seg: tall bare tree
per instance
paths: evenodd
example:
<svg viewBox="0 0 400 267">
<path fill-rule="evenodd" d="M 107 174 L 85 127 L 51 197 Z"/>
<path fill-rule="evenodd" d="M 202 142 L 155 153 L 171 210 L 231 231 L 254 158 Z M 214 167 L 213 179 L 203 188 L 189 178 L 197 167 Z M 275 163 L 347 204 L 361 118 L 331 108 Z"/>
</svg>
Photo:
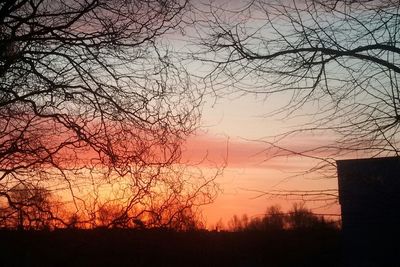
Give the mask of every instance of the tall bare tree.
<svg viewBox="0 0 400 267">
<path fill-rule="evenodd" d="M 310 171 L 323 170 L 322 175 L 336 173 L 335 159 L 359 156 L 368 157 L 399 155 L 400 97 L 399 83 L 400 73 L 400 47 L 399 43 L 400 17 L 400 5 L 398 1 L 389 0 L 353 1 L 341 0 L 331 1 L 309 0 L 294 1 L 276 0 L 255 0 L 253 1 L 239 1 L 230 7 L 217 1 L 202 5 L 198 8 L 203 10 L 204 18 L 198 18 L 197 31 L 203 48 L 195 57 L 210 64 L 214 67 L 205 79 L 215 92 L 227 91 L 262 95 L 268 97 L 276 95 L 286 102 L 271 114 L 280 114 L 284 120 L 298 116 L 303 123 L 280 135 L 263 140 L 268 157 L 283 156 L 305 156 L 319 160 Z M 299 134 L 322 135 L 328 136 L 330 140 L 321 145 L 300 149 L 287 146 L 289 140 Z M 268 192 L 269 195 L 280 195 L 304 199 L 318 197 L 319 193 L 330 198 L 336 194 L 332 189 L 324 192 L 291 191 L 277 192 Z"/>
<path fill-rule="evenodd" d="M 167 37 L 180 29 L 181 20 L 188 2 L 177 0 L 158 1 L 146 0 L 83 0 L 52 1 L 48 0 L 9 0 L 0 2 L 0 195 L 9 200 L 12 188 L 21 183 L 36 184 L 54 192 L 69 190 L 69 199 L 78 211 L 84 211 L 86 199 L 105 196 L 101 189 L 104 184 L 110 185 L 109 196 L 118 197 L 131 209 L 145 197 L 150 197 L 164 186 L 176 183 L 185 188 L 180 191 L 209 192 L 202 186 L 213 187 L 213 183 L 195 184 L 170 174 L 180 158 L 180 147 L 186 136 L 194 130 L 199 117 L 198 109 L 200 98 L 183 68 L 168 47 Z"/>
<path fill-rule="evenodd" d="M 268 95 L 281 94 L 289 100 L 280 111 L 288 115 L 295 114 L 307 105 L 310 123 L 282 136 L 287 137 L 302 131 L 319 132 L 332 132 L 337 136 L 334 147 L 328 146 L 324 147 L 334 154 L 352 151 L 361 151 L 372 156 L 385 155 L 397 155 L 399 150 L 398 136 L 399 122 L 399 92 L 398 81 L 400 72 L 399 59 L 400 54 L 399 39 L 399 1 L 348 1 L 344 0 L 330 1 L 308 0 L 297 1 L 255 0 L 243 5 L 242 9 L 230 10 L 224 9 L 216 2 L 209 5 L 209 10 L 206 14 L 211 20 L 198 27 L 204 52 L 198 56 L 203 60 L 212 63 L 214 68 L 207 78 L 212 82 L 217 90 L 219 85 L 230 86 L 243 92 Z"/>
</svg>

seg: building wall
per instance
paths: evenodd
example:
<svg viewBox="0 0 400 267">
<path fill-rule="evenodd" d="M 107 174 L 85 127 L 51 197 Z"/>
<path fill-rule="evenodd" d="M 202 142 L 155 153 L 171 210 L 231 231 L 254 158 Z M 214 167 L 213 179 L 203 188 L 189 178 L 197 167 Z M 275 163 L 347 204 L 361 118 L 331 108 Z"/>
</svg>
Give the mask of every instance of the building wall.
<svg viewBox="0 0 400 267">
<path fill-rule="evenodd" d="M 345 256 L 348 266 L 400 266 L 400 260 L 396 259 L 400 256 L 400 242 L 399 238 L 400 218 L 400 157 L 390 157 L 386 158 L 378 158 L 337 161 L 337 165 L 339 189 L 339 201 L 341 205 L 342 219 L 342 229 L 345 252 Z"/>
</svg>

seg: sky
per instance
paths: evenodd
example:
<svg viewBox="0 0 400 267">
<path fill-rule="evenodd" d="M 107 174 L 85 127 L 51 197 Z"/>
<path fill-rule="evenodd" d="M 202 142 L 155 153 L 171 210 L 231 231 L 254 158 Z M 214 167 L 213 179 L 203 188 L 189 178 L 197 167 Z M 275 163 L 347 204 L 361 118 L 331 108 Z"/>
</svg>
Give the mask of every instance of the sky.
<svg viewBox="0 0 400 267">
<path fill-rule="evenodd" d="M 219 168 L 224 168 L 222 174 L 218 176 L 216 181 L 220 188 L 219 194 L 213 203 L 203 207 L 203 213 L 204 219 L 209 227 L 221 220 L 227 223 L 232 216 L 246 214 L 251 218 L 255 216 L 262 216 L 269 206 L 280 205 L 286 212 L 294 202 L 303 202 L 317 214 L 339 214 L 339 207 L 336 200 L 322 201 L 312 200 L 308 197 L 291 196 L 291 192 L 314 190 L 337 190 L 337 181 L 334 177 L 330 179 L 326 177 L 324 173 L 317 172 L 307 173 L 306 171 L 315 165 L 315 161 L 305 157 L 296 157 L 290 154 L 279 152 L 275 149 L 267 149 L 270 141 L 275 141 L 274 136 L 295 129 L 300 125 L 307 123 L 307 116 L 292 116 L 286 117 L 285 114 L 271 115 L 276 110 L 286 105 L 290 101 L 291 93 L 271 95 L 267 98 L 263 95 L 231 93 L 218 96 L 212 94 L 204 96 L 200 125 L 196 133 L 187 140 L 184 149 L 183 160 L 192 163 L 200 162 L 199 166 L 204 170 L 204 174 L 212 176 Z M 303 151 L 332 141 L 332 136 L 303 134 L 279 143 L 292 151 Z M 180 34 L 170 34 L 165 42 L 170 42 L 174 50 L 181 50 L 187 43 Z M 198 63 L 185 66 L 189 72 L 203 75 L 210 71 L 209 66 Z M 318 107 L 310 105 L 304 105 L 299 113 L 308 114 L 318 111 Z M 225 8 L 235 8 L 243 3 L 239 1 L 227 1 Z M 282 156 L 275 158 L 276 153 Z M 194 34 L 189 31 L 187 35 Z M 251 79 L 248 84 L 252 83 Z"/>
<path fill-rule="evenodd" d="M 212 97 L 206 99 L 203 109 L 201 126 L 197 134 L 189 139 L 186 145 L 184 157 L 191 162 L 196 162 L 204 157 L 208 157 L 202 168 L 210 168 L 214 165 L 221 166 L 226 161 L 226 166 L 221 176 L 217 177 L 217 182 L 220 186 L 221 190 L 216 200 L 203 208 L 203 216 L 210 228 L 221 220 L 226 224 L 232 216 L 247 214 L 250 218 L 263 215 L 269 206 L 278 205 L 285 211 L 291 208 L 294 202 L 301 202 L 318 214 L 340 214 L 340 209 L 336 201 L 303 201 L 302 199 L 286 196 L 272 197 L 261 193 L 279 190 L 306 190 L 337 189 L 337 180 L 324 178 L 318 173 L 304 174 L 305 171 L 314 166 L 315 161 L 305 158 L 288 156 L 275 158 L 270 158 L 271 154 L 265 150 L 267 146 L 262 140 L 272 140 L 271 136 L 284 132 L 301 123 L 298 118 L 288 119 L 282 119 L 282 116 L 267 116 L 285 102 L 285 97 L 281 95 L 268 99 L 251 95 L 243 95 L 239 97 L 230 96 L 216 99 Z M 301 136 L 288 141 L 287 147 L 299 151 L 330 141 L 329 136 Z"/>
<path fill-rule="evenodd" d="M 340 208 L 337 199 L 326 201 L 310 201 L 309 197 L 295 197 L 285 194 L 275 198 L 262 192 L 277 192 L 299 190 L 337 190 L 336 170 L 332 167 L 329 172 L 307 172 L 319 162 L 310 158 L 294 156 L 284 152 L 282 157 L 272 157 L 277 150 L 268 150 L 269 142 L 275 142 L 277 135 L 302 127 L 326 108 L 331 108 L 321 100 L 304 104 L 296 113 L 289 116 L 285 113 L 272 115 L 276 111 L 289 103 L 292 96 L 293 90 L 285 93 L 274 94 L 267 97 L 262 94 L 245 94 L 241 93 L 217 95 L 209 95 L 204 99 L 201 125 L 195 136 L 188 139 L 184 158 L 196 162 L 207 155 L 209 166 L 212 162 L 220 166 L 226 161 L 224 172 L 217 180 L 221 187 L 221 191 L 214 203 L 204 207 L 204 217 L 209 225 L 213 225 L 221 219 L 226 223 L 232 216 L 246 214 L 250 217 L 263 215 L 268 207 L 272 205 L 280 205 L 285 212 L 292 207 L 294 202 L 301 202 L 318 214 L 340 214 Z M 332 143 L 337 138 L 329 133 L 308 133 L 291 136 L 279 144 L 292 151 L 297 152 L 305 151 Z M 198 63 L 186 66 L 193 73 L 204 75 L 210 70 L 208 65 Z M 244 1 L 229 1 L 217 0 L 213 2 L 225 9 L 236 8 L 243 5 Z M 176 49 L 181 51 L 182 40 L 176 39 L 172 41 Z M 309 155 L 318 156 L 327 156 L 320 151 L 315 151 Z M 199 49 L 195 46 L 189 48 L 189 52 Z M 250 86 L 255 82 L 249 79 L 246 84 Z M 203 169 L 210 168 L 205 161 Z M 239 17 L 235 16 L 226 20 L 230 21 Z M 230 92 L 235 92 L 230 88 L 224 88 Z M 187 35 L 192 34 L 188 28 Z M 207 6 L 201 7 L 207 9 Z"/>
<path fill-rule="evenodd" d="M 286 42 L 276 42 L 278 34 L 271 34 L 275 28 L 270 25 L 263 15 L 263 10 L 256 9 L 251 12 L 223 12 L 229 9 L 240 9 L 246 1 L 238 0 L 231 1 L 227 0 L 215 0 L 210 2 L 216 5 L 215 13 L 199 12 L 196 24 L 190 24 L 192 17 L 184 17 L 184 25 L 188 25 L 186 29 L 172 30 L 154 44 L 160 44 L 160 50 L 155 55 L 157 60 L 162 56 L 168 64 L 169 60 L 179 68 L 181 63 L 188 72 L 195 75 L 189 77 L 191 81 L 199 81 L 196 87 L 205 92 L 210 93 L 203 96 L 200 126 L 193 136 L 190 136 L 184 146 L 183 161 L 189 164 L 194 164 L 204 171 L 204 175 L 212 177 L 214 172 L 222 173 L 214 180 L 219 186 L 219 193 L 213 203 L 202 207 L 204 220 L 210 229 L 211 227 L 221 220 L 226 224 L 235 215 L 239 216 L 246 214 L 251 218 L 263 215 L 269 206 L 280 205 L 284 211 L 288 211 L 294 203 L 304 204 L 318 214 L 340 215 L 340 208 L 336 197 L 338 185 L 335 166 L 331 166 L 330 170 L 315 168 L 321 162 L 311 157 L 329 157 L 328 151 L 324 151 L 317 149 L 333 142 L 338 139 L 329 132 L 304 131 L 283 140 L 276 141 L 280 134 L 289 132 L 295 129 L 300 129 L 312 119 L 314 123 L 322 122 L 321 117 L 333 125 L 349 124 L 353 126 L 359 123 L 363 126 L 363 120 L 366 116 L 369 121 L 377 122 L 381 119 L 386 120 L 394 120 L 393 126 L 398 124 L 398 116 L 391 116 L 391 108 L 397 113 L 397 98 L 391 99 L 395 94 L 388 93 L 389 89 L 385 88 L 386 83 L 379 78 L 391 75 L 391 71 L 386 73 L 383 69 L 384 76 L 375 76 L 374 71 L 367 66 L 364 70 L 364 60 L 361 65 L 355 64 L 346 65 L 342 68 L 337 68 L 340 63 L 325 68 L 325 60 L 322 60 L 324 66 L 316 77 L 318 82 L 322 73 L 333 73 L 332 77 L 323 79 L 339 91 L 330 91 L 326 85 L 327 91 L 322 91 L 323 98 L 320 94 L 307 93 L 319 90 L 308 84 L 314 85 L 313 69 L 307 68 L 306 74 L 298 76 L 294 80 L 301 78 L 301 83 L 294 82 L 294 87 L 287 92 L 271 93 L 268 97 L 264 94 L 241 93 L 237 92 L 238 87 L 251 90 L 282 91 L 281 85 L 286 83 L 279 80 L 283 75 L 271 80 L 267 79 L 282 70 L 286 71 L 285 67 L 290 66 L 292 58 L 288 57 L 290 61 L 279 61 L 272 64 L 270 69 L 262 67 L 267 65 L 264 55 L 258 64 L 240 65 L 241 60 L 235 61 L 238 65 L 233 64 L 232 69 L 226 68 L 226 77 L 222 74 L 213 80 L 207 81 L 201 84 L 199 79 L 210 73 L 212 66 L 196 60 L 196 56 L 204 56 L 192 52 L 202 52 L 199 43 L 210 41 L 221 40 L 220 47 L 226 48 L 225 53 L 218 49 L 211 48 L 205 56 L 217 60 L 227 55 L 236 55 L 229 50 L 233 45 L 225 45 L 224 40 L 224 35 L 218 32 L 218 25 L 213 28 L 206 28 L 209 21 L 208 16 L 212 16 L 225 26 L 229 29 L 232 25 L 232 31 L 240 36 L 245 36 L 245 40 L 241 42 L 234 41 L 234 45 L 243 44 L 261 55 L 272 53 L 277 49 L 281 49 L 281 44 Z M 329 40 L 334 40 L 339 37 L 338 43 L 344 41 L 344 48 L 351 48 L 359 43 L 347 44 L 350 39 L 346 37 L 357 32 L 358 27 L 352 29 L 350 22 L 349 27 L 338 31 L 338 35 L 329 36 L 330 31 L 322 30 L 323 35 L 327 35 Z M 91 170 L 78 171 L 72 175 L 92 178 L 97 175 L 102 178 L 109 174 L 107 168 L 100 168 L 97 174 Z M 282 113 L 276 114 L 275 111 L 284 109 L 288 103 L 300 103 L 295 114 Z M 280 26 L 287 20 L 272 16 L 274 23 L 277 23 L 278 32 L 282 33 L 286 41 L 286 33 L 290 27 Z M 78 153 L 80 158 L 92 163 L 92 157 L 86 150 L 81 154 L 73 149 L 72 158 Z M 177 85 L 185 91 L 187 83 L 182 83 L 179 77 L 172 77 L 172 89 Z M 122 184 L 117 185 L 115 191 L 120 193 L 121 188 L 124 193 L 128 191 L 128 186 L 120 176 L 116 177 L 121 178 Z M 362 45 L 375 32 L 368 30 L 369 22 L 362 26 L 369 31 L 364 37 L 360 37 Z M 124 136 L 115 147 L 127 148 L 124 152 L 131 151 L 131 147 L 125 147 L 124 138 L 130 139 Z M 105 188 L 101 193 L 108 194 L 114 197 L 113 185 Z M 199 40 L 198 32 L 205 37 L 210 33 L 211 29 L 217 29 L 209 39 Z M 171 103 L 180 99 L 180 91 L 171 96 Z M 207 4 L 202 5 L 203 0 L 199 0 L 198 10 L 206 11 Z M 306 15 L 305 21 L 311 25 L 317 22 Z M 346 77 L 342 77 L 343 69 L 349 70 L 350 80 Z M 167 53 L 163 54 L 164 46 L 173 55 L 170 60 Z M 365 73 L 369 75 L 373 73 L 370 84 L 370 79 L 361 79 Z M 299 156 L 295 153 L 308 152 L 310 157 Z M 348 136 L 358 138 L 353 132 L 343 132 Z M 161 79 L 167 79 L 169 74 L 162 71 Z M 266 81 L 270 81 L 274 88 L 266 88 Z M 337 84 L 348 83 L 350 87 L 334 86 Z M 204 88 L 212 83 L 217 84 L 216 88 Z M 223 88 L 214 95 L 211 89 L 218 90 L 219 85 Z M 179 112 L 180 105 L 173 105 L 174 111 Z M 353 90 L 353 80 L 357 81 L 357 90 Z M 308 30 L 305 36 L 308 41 L 308 37 L 314 31 Z M 76 184 L 79 192 L 81 185 L 84 189 L 87 184 Z M 327 195 L 322 195 L 309 193 L 322 191 Z M 320 25 L 330 25 L 330 20 L 324 21 Z M 352 118 L 354 122 L 346 122 L 346 116 Z M 303 85 L 305 90 L 298 90 L 298 84 Z M 385 102 L 387 95 L 394 103 Z M 294 19 L 290 19 L 288 24 L 296 24 Z M 378 115 L 368 113 L 372 110 L 377 111 Z M 59 135 L 61 143 L 65 140 L 64 136 Z M 286 149 L 279 149 L 273 144 L 277 144 Z M 342 158 L 331 157 L 331 162 Z M 65 187 L 51 190 L 55 190 L 65 191 Z M 343 17 L 339 16 L 337 21 L 341 23 Z M 149 67 L 145 64 L 139 67 L 146 69 Z M 295 71 L 291 78 L 296 77 L 298 71 Z M 382 91 L 373 87 L 385 87 Z M 114 157 L 113 153 L 110 161 L 114 164 Z M 336 24 L 332 23 L 334 29 L 339 29 Z M 275 44 L 270 51 L 269 43 Z M 94 188 L 93 180 L 88 179 L 84 182 L 90 181 Z M 367 93 L 356 93 L 361 89 Z M 71 204 L 75 196 L 71 193 Z M 373 89 L 372 93 L 368 92 L 369 87 Z M 158 65 L 153 69 L 158 72 Z M 80 133 L 77 141 L 81 142 Z M 98 198 L 96 191 L 93 198 Z M 145 102 L 143 108 L 150 103 Z M 132 150 L 136 150 L 136 146 L 132 146 Z M 135 176 L 133 182 L 138 183 Z M 164 187 L 156 190 L 161 192 Z M 188 16 L 194 16 L 190 11 Z M 322 129 L 326 124 L 320 124 Z M 169 173 L 163 177 L 169 178 Z M 155 80 L 154 84 L 161 85 Z M 347 93 L 346 88 L 352 89 Z M 360 132 L 368 129 L 361 128 Z M 393 81 L 389 79 L 391 87 Z M 234 84 L 237 88 L 230 88 Z M 355 102 L 357 108 L 353 110 Z M 335 121 L 328 121 L 335 117 Z M 65 177 L 63 172 L 59 176 Z M 41 176 L 34 177 L 40 180 Z M 297 4 L 294 0 L 290 3 Z M 168 104 L 170 99 L 165 99 Z M 385 129 L 378 126 L 379 130 Z M 354 24 L 359 25 L 358 20 Z M 381 32 L 377 28 L 377 34 Z M 358 78 L 361 82 L 358 86 Z M 307 103 L 303 104 L 303 98 Z M 149 106 L 153 106 L 152 100 Z M 375 100 L 379 105 L 375 106 Z M 205 4 L 210 1 L 204 0 Z M 247 16 L 252 19 L 246 20 Z M 343 41 L 339 38 L 344 36 Z M 183 76 L 187 73 L 182 71 Z M 138 105 L 142 104 L 139 99 Z M 286 74 L 292 72 L 287 70 Z M 104 79 L 108 81 L 107 75 Z M 348 154 L 344 156 L 355 156 Z M 152 175 L 150 181 L 154 180 Z M 255 57 L 249 56 L 246 59 Z M 391 60 L 395 61 L 396 56 Z M 302 16 L 299 21 L 303 21 Z M 242 20 L 244 24 L 239 24 Z M 385 33 L 382 38 L 386 38 Z M 179 55 L 176 59 L 174 55 Z M 239 72 L 244 69 L 244 73 Z M 398 135 L 395 131 L 393 135 Z M 345 146 L 345 150 L 350 148 Z M 59 157 L 63 159 L 69 157 Z M 227 24 L 222 23 L 226 20 Z M 301 63 L 305 66 L 310 65 Z M 308 79 L 309 74 L 312 78 Z M 193 93 L 197 97 L 196 92 Z M 389 115 L 389 119 L 385 118 Z M 222 168 L 223 172 L 219 172 Z M 283 0 L 282 3 L 287 3 Z"/>
</svg>

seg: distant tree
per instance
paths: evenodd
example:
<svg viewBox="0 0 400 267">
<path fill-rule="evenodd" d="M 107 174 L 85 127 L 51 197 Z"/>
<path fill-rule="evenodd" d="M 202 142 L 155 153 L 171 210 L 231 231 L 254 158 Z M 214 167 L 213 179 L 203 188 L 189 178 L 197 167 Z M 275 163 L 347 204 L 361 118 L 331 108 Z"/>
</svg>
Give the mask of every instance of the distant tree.
<svg viewBox="0 0 400 267">
<path fill-rule="evenodd" d="M 0 224 L 8 228 L 12 228 L 21 230 L 28 229 L 49 229 L 58 223 L 63 223 L 63 221 L 56 217 L 56 210 L 53 205 L 57 202 L 52 203 L 51 194 L 49 191 L 43 188 L 27 184 L 20 184 L 11 189 L 6 203 L 3 203 L 2 213 L 8 215 L 0 218 Z"/>
<path fill-rule="evenodd" d="M 275 232 L 284 230 L 286 225 L 286 215 L 281 209 L 279 206 L 272 206 L 267 209 L 267 210 L 264 216 L 260 218 L 261 217 L 256 217 L 251 219 L 247 225 L 246 230 L 254 231 L 258 231 Z"/>
<path fill-rule="evenodd" d="M 263 231 L 265 230 L 264 226 L 262 222 L 263 218 L 256 217 L 252 219 L 251 219 L 249 223 L 248 228 L 245 230 L 252 231 Z"/>
<path fill-rule="evenodd" d="M 235 231 L 259 231 L 271 233 L 275 233 L 287 230 L 310 230 L 333 229 L 338 229 L 338 225 L 335 221 L 325 218 L 321 215 L 314 214 L 311 210 L 306 208 L 303 204 L 295 203 L 290 211 L 283 212 L 279 206 L 270 206 L 264 216 L 252 218 L 244 228 L 243 226 L 243 222 L 239 220 L 237 216 L 233 217 L 230 222 L 230 230 Z M 235 225 L 231 223 L 235 221 Z"/>
<path fill-rule="evenodd" d="M 288 213 L 287 218 L 286 216 L 287 226 L 290 229 L 296 230 L 317 228 L 319 226 L 326 223 L 325 222 L 324 217 L 315 215 L 312 211 L 308 209 L 302 204 L 295 203 L 292 208 Z"/>
<path fill-rule="evenodd" d="M 268 208 L 266 213 L 263 219 L 262 220 L 263 227 L 268 231 L 280 231 L 284 229 L 285 227 L 285 214 L 284 214 L 279 206 L 272 206 Z"/>
<path fill-rule="evenodd" d="M 176 214 L 176 215 L 171 221 L 168 225 L 169 228 L 179 231 L 193 231 L 202 229 L 206 229 L 204 223 L 199 216 L 199 212 L 198 214 L 195 210 L 188 208 L 185 209 L 180 211 Z"/>
<path fill-rule="evenodd" d="M 212 229 L 217 232 L 219 232 L 225 230 L 226 230 L 225 225 L 222 219 L 223 218 L 220 218 Z"/>
<path fill-rule="evenodd" d="M 188 196 L 183 192 L 173 190 L 170 192 L 165 192 L 165 194 L 159 196 L 158 201 L 154 201 L 150 209 L 151 212 L 143 213 L 144 220 L 143 221 L 146 227 L 167 228 L 179 231 L 187 231 L 205 228 L 201 213 L 193 201 L 197 201 L 197 200 L 189 195 L 199 196 L 198 192 L 194 195 L 191 192 Z M 210 195 L 205 194 L 203 198 L 210 199 Z"/>
<path fill-rule="evenodd" d="M 243 224 L 244 224 L 242 220 L 236 215 L 234 215 L 228 222 L 228 228 L 229 230 L 237 232 L 238 231 L 242 231 L 244 229 Z"/>
<path fill-rule="evenodd" d="M 67 220 L 67 228 L 73 229 L 78 228 L 79 220 L 79 218 L 77 214 L 76 213 L 72 213 L 74 214 L 71 214 Z"/>
<path fill-rule="evenodd" d="M 67 199 L 82 213 L 88 206 L 83 202 L 102 195 L 103 185 L 112 185 L 108 198 L 120 198 L 126 209 L 132 209 L 141 203 L 141 199 L 159 194 L 158 190 L 168 184 L 176 184 L 199 193 L 212 192 L 214 184 L 208 180 L 200 186 L 178 176 L 174 168 L 180 160 L 182 142 L 195 128 L 199 118 L 200 96 L 192 85 L 186 72 L 167 45 L 168 34 L 178 31 L 188 3 L 184 0 L 153 1 L 149 0 L 119 0 L 111 1 L 95 0 L 75 1 L 8 0 L 0 2 L 0 195 L 5 199 L 12 199 L 14 185 L 20 182 L 24 184 L 37 184 L 43 188 L 53 188 L 56 192 L 69 190 L 71 196 Z M 195 195 L 190 203 L 202 204 L 210 202 L 210 198 L 195 202 Z"/>
<path fill-rule="evenodd" d="M 119 205 L 107 204 L 108 203 L 101 205 L 97 211 L 95 216 L 96 220 L 94 223 L 97 227 L 102 227 L 107 228 L 113 226 L 113 223 L 116 218 L 120 216 L 121 211 L 123 208 Z"/>
</svg>

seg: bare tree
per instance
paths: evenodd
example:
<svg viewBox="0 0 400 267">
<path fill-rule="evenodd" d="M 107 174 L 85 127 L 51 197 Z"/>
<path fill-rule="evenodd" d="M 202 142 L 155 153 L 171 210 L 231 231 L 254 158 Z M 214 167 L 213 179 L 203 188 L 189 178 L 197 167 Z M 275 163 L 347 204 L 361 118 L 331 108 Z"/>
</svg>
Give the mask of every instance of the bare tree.
<svg viewBox="0 0 400 267">
<path fill-rule="evenodd" d="M 58 215 L 57 205 L 60 203 L 52 198 L 52 194 L 48 190 L 31 184 L 22 183 L 12 188 L 11 188 L 7 197 L 7 202 L 3 203 L 2 204 L 0 220 L 0 224 L 2 227 L 11 228 L 22 230 L 27 229 L 50 229 L 57 225 L 65 225 L 65 223 Z"/>
<path fill-rule="evenodd" d="M 178 183 L 188 191 L 201 193 L 212 191 L 213 183 L 208 181 L 201 185 L 194 186 L 190 181 L 183 182 L 178 176 L 170 176 L 181 155 L 180 146 L 187 136 L 195 129 L 199 116 L 198 108 L 201 98 L 167 44 L 167 36 L 180 29 L 181 19 L 187 6 L 186 1 L 172 0 L 163 1 L 135 0 L 116 0 L 112 1 L 92 0 L 78 1 L 20 0 L 0 2 L 0 194 L 7 199 L 11 198 L 13 188 L 18 184 L 36 184 L 55 193 L 69 191 L 71 196 L 67 199 L 75 208 L 75 212 L 82 213 L 87 208 L 85 200 L 103 198 L 105 189 L 109 190 L 107 197 L 119 198 L 128 211 L 140 203 L 142 208 L 151 202 L 140 202 L 146 197 L 151 197 L 158 189 L 159 183 Z"/>
<path fill-rule="evenodd" d="M 400 100 L 399 95 L 400 55 L 399 36 L 400 2 L 391 0 L 353 1 L 342 0 L 332 1 L 306 0 L 299 1 L 256 0 L 242 2 L 243 6 L 230 9 L 217 2 L 212 2 L 199 8 L 208 19 L 199 19 L 197 30 L 203 48 L 195 57 L 214 66 L 212 71 L 204 78 L 217 94 L 229 90 L 242 93 L 258 94 L 267 97 L 278 95 L 287 102 L 269 115 L 280 114 L 284 120 L 297 116 L 302 123 L 291 130 L 264 140 L 267 157 L 286 156 L 306 156 L 318 160 L 317 165 L 309 171 L 323 170 L 322 175 L 326 175 L 328 169 L 335 174 L 335 159 L 356 154 L 364 156 L 386 156 L 399 154 L 399 114 Z M 335 138 L 321 145 L 303 149 L 294 149 L 287 145 L 287 141 L 299 134 L 323 135 Z M 304 196 L 306 192 L 289 191 L 281 194 Z"/>
<path fill-rule="evenodd" d="M 328 222 L 321 216 L 320 216 L 313 214 L 311 210 L 307 209 L 304 205 L 295 203 L 292 209 L 289 213 L 286 218 L 287 224 L 287 228 L 296 230 L 303 229 L 307 229 L 315 228 L 319 226 L 330 226 L 328 225 L 333 223 L 332 222 Z"/>
<path fill-rule="evenodd" d="M 400 51 L 398 43 L 399 19 L 399 3 L 395 1 L 322 1 L 314 0 L 292 1 L 277 1 L 258 0 L 250 2 L 239 10 L 226 10 L 216 5 L 210 5 L 210 11 L 206 15 L 213 20 L 198 27 L 204 49 L 201 59 L 213 64 L 214 68 L 207 78 L 214 84 L 214 89 L 219 90 L 218 85 L 232 86 L 242 92 L 268 95 L 280 93 L 290 97 L 285 106 L 279 111 L 289 115 L 295 115 L 300 109 L 309 104 L 312 122 L 281 137 L 285 138 L 300 131 L 333 132 L 338 138 L 335 147 L 324 147 L 333 151 L 355 151 L 360 150 L 374 156 L 398 153 L 399 101 L 398 77 L 400 70 L 398 62 Z"/>
</svg>

